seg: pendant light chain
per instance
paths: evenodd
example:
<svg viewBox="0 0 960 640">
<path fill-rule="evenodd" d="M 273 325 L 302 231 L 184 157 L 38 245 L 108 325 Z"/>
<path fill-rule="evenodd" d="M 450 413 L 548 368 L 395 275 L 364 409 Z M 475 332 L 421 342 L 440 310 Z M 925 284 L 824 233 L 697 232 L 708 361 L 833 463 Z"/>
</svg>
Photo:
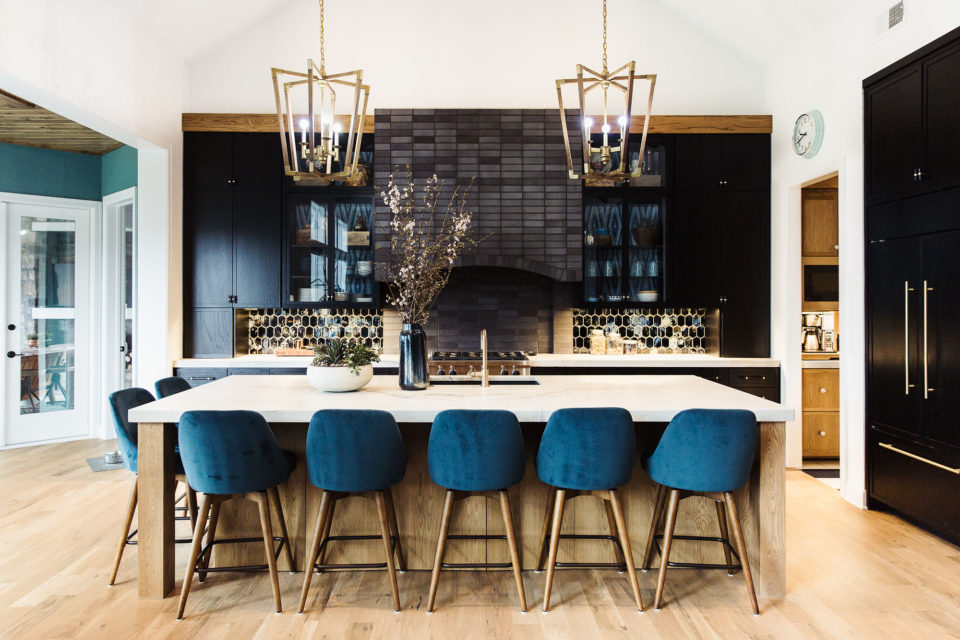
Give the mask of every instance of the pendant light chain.
<svg viewBox="0 0 960 640">
<path fill-rule="evenodd" d="M 320 12 L 320 74 L 325 76 L 325 63 L 324 28 L 324 0 L 319 0 Z"/>
<path fill-rule="evenodd" d="M 603 46 L 602 71 L 605 76 L 608 72 L 607 59 L 607 4 L 606 0 L 603 0 Z M 321 0 L 321 6 L 323 1 Z"/>
</svg>

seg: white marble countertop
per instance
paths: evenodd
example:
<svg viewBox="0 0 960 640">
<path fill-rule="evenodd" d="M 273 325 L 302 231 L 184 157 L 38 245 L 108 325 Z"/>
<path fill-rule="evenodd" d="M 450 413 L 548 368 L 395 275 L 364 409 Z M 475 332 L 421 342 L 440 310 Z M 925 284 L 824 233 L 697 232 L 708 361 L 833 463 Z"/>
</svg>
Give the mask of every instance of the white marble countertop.
<svg viewBox="0 0 960 640">
<path fill-rule="evenodd" d="M 400 422 L 431 422 L 439 412 L 448 409 L 503 409 L 513 411 L 521 422 L 544 422 L 559 408 L 621 406 L 630 411 L 635 422 L 667 422 L 680 411 L 689 408 L 747 409 L 754 412 L 760 422 L 778 422 L 794 420 L 794 409 L 694 376 L 611 376 L 597 375 L 547 376 L 536 378 L 540 385 L 495 385 L 485 388 L 473 385 L 437 385 L 421 391 L 402 391 L 393 377 L 377 377 L 364 389 L 351 393 L 327 393 L 311 388 L 305 376 L 249 375 L 227 377 L 130 410 L 129 418 L 136 422 L 176 422 L 188 410 L 229 410 L 245 409 L 258 412 L 271 422 L 307 423 L 316 410 L 328 408 L 351 409 L 381 409 L 389 412 Z"/>
<path fill-rule="evenodd" d="M 637 367 L 694 367 L 698 368 L 721 367 L 776 367 L 780 365 L 779 360 L 768 358 L 723 358 L 716 356 L 702 355 L 652 354 L 627 355 L 550 354 L 545 353 L 528 357 L 533 367 L 612 367 L 616 368 Z M 243 355 L 232 358 L 200 359 L 181 359 L 174 362 L 174 368 L 263 368 L 306 367 L 313 357 L 306 356 Z M 381 355 L 381 362 L 373 364 L 375 368 L 398 368 L 400 356 L 393 354 Z"/>
</svg>

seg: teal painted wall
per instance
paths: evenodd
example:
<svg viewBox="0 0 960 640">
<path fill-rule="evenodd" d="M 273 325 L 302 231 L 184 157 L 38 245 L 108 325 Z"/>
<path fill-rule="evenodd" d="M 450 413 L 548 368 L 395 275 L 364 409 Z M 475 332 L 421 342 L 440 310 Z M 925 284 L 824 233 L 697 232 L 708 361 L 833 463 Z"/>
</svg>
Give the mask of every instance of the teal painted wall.
<svg viewBox="0 0 960 640">
<path fill-rule="evenodd" d="M 101 197 L 101 157 L 94 155 L 43 149 L 4 143 L 0 143 L 0 192 L 5 192 L 100 201 Z"/>
<path fill-rule="evenodd" d="M 135 148 L 123 146 L 102 156 L 45 149 L 4 143 L 0 143 L 0 192 L 6 192 L 99 201 L 105 196 L 137 185 L 138 156 Z"/>
<path fill-rule="evenodd" d="M 115 150 L 101 156 L 101 195 L 105 196 L 137 185 L 138 159 L 137 149 L 125 145 Z"/>
</svg>

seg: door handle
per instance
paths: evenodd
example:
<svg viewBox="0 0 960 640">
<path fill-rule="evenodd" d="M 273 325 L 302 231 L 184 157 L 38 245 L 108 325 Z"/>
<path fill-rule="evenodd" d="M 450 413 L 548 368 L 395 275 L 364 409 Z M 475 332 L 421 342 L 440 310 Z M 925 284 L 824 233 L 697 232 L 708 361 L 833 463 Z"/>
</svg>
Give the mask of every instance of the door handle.
<svg viewBox="0 0 960 640">
<path fill-rule="evenodd" d="M 929 386 L 928 379 L 928 291 L 932 291 L 933 287 L 928 287 L 928 283 L 925 279 L 923 282 L 923 373 L 924 399 L 928 399 L 929 392 L 935 391 Z"/>
<path fill-rule="evenodd" d="M 960 469 L 950 467 L 897 448 L 887 443 L 878 442 L 878 445 L 883 448 L 887 449 L 924 463 L 938 468 L 957 475 L 960 475 Z"/>
<path fill-rule="evenodd" d="M 25 354 L 14 352 L 16 351 L 8 351 L 6 355 L 7 355 L 7 357 L 11 359 L 17 357 L 23 356 Z"/>
<path fill-rule="evenodd" d="M 909 395 L 910 389 L 914 387 L 909 381 L 909 292 L 915 290 L 909 287 L 909 282 L 905 280 L 904 285 L 904 334 L 905 386 L 905 395 Z"/>
</svg>

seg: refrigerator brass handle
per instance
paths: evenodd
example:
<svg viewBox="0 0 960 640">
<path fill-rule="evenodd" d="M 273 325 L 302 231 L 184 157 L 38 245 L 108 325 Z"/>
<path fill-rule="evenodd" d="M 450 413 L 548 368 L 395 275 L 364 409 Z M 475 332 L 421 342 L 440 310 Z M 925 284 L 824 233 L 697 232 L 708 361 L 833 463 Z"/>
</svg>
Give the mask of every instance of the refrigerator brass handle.
<svg viewBox="0 0 960 640">
<path fill-rule="evenodd" d="M 879 446 L 932 466 L 957 475 L 960 475 L 960 468 L 953 468 L 903 450 L 902 450 L 887 443 L 878 442 Z"/>
<path fill-rule="evenodd" d="M 924 399 L 928 399 L 928 393 L 933 390 L 929 387 L 928 380 L 928 291 L 932 291 L 933 287 L 929 287 L 925 279 L 923 282 L 923 375 Z"/>
<path fill-rule="evenodd" d="M 905 395 L 909 395 L 912 386 L 909 380 L 909 292 L 913 290 L 909 285 L 909 281 L 904 281 L 904 351 Z"/>
</svg>

